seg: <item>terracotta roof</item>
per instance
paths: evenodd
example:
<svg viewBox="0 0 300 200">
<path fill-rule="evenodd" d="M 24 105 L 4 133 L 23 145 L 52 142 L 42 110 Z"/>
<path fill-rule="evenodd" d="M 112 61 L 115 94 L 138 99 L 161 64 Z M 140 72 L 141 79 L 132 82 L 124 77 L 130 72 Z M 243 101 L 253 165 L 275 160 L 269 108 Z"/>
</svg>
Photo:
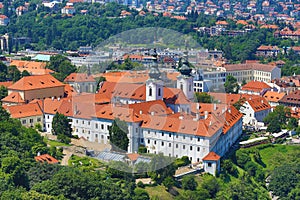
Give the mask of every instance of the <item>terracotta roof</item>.
<svg viewBox="0 0 300 200">
<path fill-rule="evenodd" d="M 264 95 L 263 97 L 268 101 L 271 102 L 279 102 L 279 100 L 281 100 L 285 95 L 285 93 L 280 93 L 272 91 L 267 91 Z"/>
<path fill-rule="evenodd" d="M 46 88 L 59 87 L 64 87 L 64 85 L 59 81 L 52 76 L 47 74 L 47 75 L 28 76 L 24 77 L 7 88 L 10 90 L 22 90 L 20 91 L 33 90 Z"/>
<path fill-rule="evenodd" d="M 12 85 L 14 83 L 11 81 L 8 81 L 4 82 L 0 82 L 0 86 L 2 86 L 7 87 Z"/>
<path fill-rule="evenodd" d="M 256 98 L 260 97 L 259 95 L 247 94 L 235 94 L 219 93 L 211 93 L 210 91 L 209 95 L 213 96 L 215 100 L 218 100 L 220 104 L 221 103 L 231 105 L 232 105 L 237 102 L 241 99 L 244 99 L 245 101 L 251 98 Z"/>
<path fill-rule="evenodd" d="M 218 21 L 217 20 L 216 25 L 226 25 L 227 27 L 228 23 L 225 21 Z"/>
<path fill-rule="evenodd" d="M 232 71 L 249 70 L 256 70 L 270 72 L 275 68 L 276 68 L 276 66 L 265 64 L 251 63 L 247 63 L 245 64 L 236 64 L 224 65 L 226 71 Z"/>
<path fill-rule="evenodd" d="M 8 17 L 4 15 L 0 14 L 0 18 L 3 19 L 7 19 Z"/>
<path fill-rule="evenodd" d="M 124 108 L 124 107 L 115 106 L 111 104 L 107 104 L 109 105 L 100 105 L 97 107 L 95 117 L 100 118 L 112 120 L 118 118 L 121 120 L 128 122 L 140 122 L 142 121 L 142 117 L 138 114 L 133 112 L 133 109 Z"/>
<path fill-rule="evenodd" d="M 92 76 L 88 76 L 88 74 L 84 73 L 72 73 L 64 79 L 64 82 L 95 82 L 95 80 Z"/>
<path fill-rule="evenodd" d="M 289 94 L 284 96 L 280 101 L 279 99 L 279 103 L 284 103 L 293 104 L 300 105 L 300 92 L 298 89 L 297 91 L 289 93 Z"/>
<path fill-rule="evenodd" d="M 271 109 L 271 107 L 267 100 L 266 99 L 262 97 L 257 97 L 259 98 L 249 99 L 248 102 L 250 106 L 251 106 L 255 113 L 256 112 L 257 112 L 265 110 Z"/>
<path fill-rule="evenodd" d="M 127 154 L 127 157 L 132 161 L 136 161 L 140 155 L 136 153 L 129 153 L 131 154 Z"/>
<path fill-rule="evenodd" d="M 19 93 L 20 92 L 13 92 L 1 100 L 3 102 L 18 103 L 25 103 L 25 102 Z"/>
<path fill-rule="evenodd" d="M 246 91 L 261 92 L 262 90 L 272 88 L 269 85 L 264 82 L 258 81 L 251 81 L 247 83 L 243 86 L 242 86 L 241 90 Z"/>
<path fill-rule="evenodd" d="M 256 49 L 259 51 L 273 51 L 274 50 L 279 51 L 279 48 L 276 46 L 268 46 L 262 45 Z"/>
<path fill-rule="evenodd" d="M 189 104 L 190 102 L 186 97 L 182 90 L 176 88 L 172 88 L 164 87 L 164 92 L 163 96 L 164 100 L 167 104 Z"/>
<path fill-rule="evenodd" d="M 49 164 L 55 164 L 59 162 L 58 160 L 48 154 L 42 154 L 44 155 L 36 156 L 35 155 L 35 160 L 38 162 L 43 162 L 41 163 L 47 162 Z"/>
<path fill-rule="evenodd" d="M 235 23 L 237 24 L 248 25 L 248 23 L 244 20 L 239 20 Z"/>
<path fill-rule="evenodd" d="M 31 104 L 18 105 L 12 106 L 7 106 L 6 108 L 7 110 L 10 114 L 12 118 L 17 118 L 17 119 L 26 117 L 35 116 L 42 116 L 43 114 L 42 110 L 39 105 L 38 103 L 33 103 Z"/>
<path fill-rule="evenodd" d="M 125 106 L 131 109 L 133 109 L 134 113 L 141 114 L 146 114 L 163 115 L 168 115 L 173 113 L 172 109 L 166 106 L 166 104 L 161 100 L 155 100 L 157 101 L 140 102 L 142 103 L 129 104 Z"/>
<path fill-rule="evenodd" d="M 234 106 L 230 106 L 228 110 L 226 110 L 225 115 L 225 122 L 223 128 L 223 133 L 226 134 L 232 127 L 233 126 L 243 117 L 243 114 L 237 110 Z"/>
<path fill-rule="evenodd" d="M 214 152 L 210 152 L 201 160 L 212 161 L 216 161 L 220 160 L 221 157 L 217 154 Z"/>
<path fill-rule="evenodd" d="M 74 88 L 68 84 L 65 84 L 64 91 L 64 96 L 66 97 L 70 97 L 75 95 L 78 94 Z"/>
<path fill-rule="evenodd" d="M 141 125 L 142 128 L 158 130 L 177 133 L 181 133 L 199 136 L 210 137 L 212 136 L 219 130 L 223 127 L 223 123 L 220 122 L 220 119 L 215 117 L 216 116 L 211 115 L 206 119 L 204 119 L 196 121 L 188 119 L 180 119 L 179 117 L 163 116 L 159 116 L 143 115 L 143 121 Z"/>
</svg>

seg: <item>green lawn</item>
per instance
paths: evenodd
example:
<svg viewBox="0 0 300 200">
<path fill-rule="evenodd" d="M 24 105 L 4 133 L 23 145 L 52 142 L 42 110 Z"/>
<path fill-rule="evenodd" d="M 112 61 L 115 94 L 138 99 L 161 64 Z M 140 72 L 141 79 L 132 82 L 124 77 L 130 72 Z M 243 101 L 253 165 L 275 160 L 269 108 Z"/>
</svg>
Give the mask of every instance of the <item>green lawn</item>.
<svg viewBox="0 0 300 200">
<path fill-rule="evenodd" d="M 75 166 L 84 169 L 89 170 L 93 170 L 105 167 L 105 166 L 101 161 L 90 157 L 84 156 L 85 157 L 81 157 L 74 155 L 72 155 L 69 160 L 68 163 L 69 166 Z"/>
<path fill-rule="evenodd" d="M 64 143 L 57 141 L 48 139 L 44 137 L 44 142 L 51 146 L 59 147 L 60 146 L 70 146 L 72 145 Z"/>
<path fill-rule="evenodd" d="M 299 162 L 300 154 L 300 147 L 295 145 L 281 145 L 277 144 L 279 145 L 275 145 L 272 147 L 268 147 L 260 150 L 260 153 L 262 160 L 266 165 L 265 171 L 272 171 L 276 167 L 283 164 L 284 163 L 293 161 L 297 162 L 297 159 Z"/>
<path fill-rule="evenodd" d="M 151 199 L 154 198 L 154 199 L 167 200 L 171 200 L 175 198 L 171 195 L 171 194 L 167 192 L 164 186 L 159 185 L 157 186 L 149 186 L 145 187 L 145 189 L 148 193 Z"/>
</svg>

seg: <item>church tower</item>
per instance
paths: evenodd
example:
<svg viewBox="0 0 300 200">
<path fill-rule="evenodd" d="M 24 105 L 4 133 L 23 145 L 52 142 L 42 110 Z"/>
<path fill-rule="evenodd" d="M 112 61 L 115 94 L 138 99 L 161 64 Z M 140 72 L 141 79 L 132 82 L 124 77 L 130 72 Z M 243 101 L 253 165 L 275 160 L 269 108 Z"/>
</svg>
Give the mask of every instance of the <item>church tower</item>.
<svg viewBox="0 0 300 200">
<path fill-rule="evenodd" d="M 191 71 L 193 70 L 189 67 L 188 58 L 188 52 L 186 51 L 185 53 L 184 60 L 181 67 L 178 69 L 181 75 L 177 76 L 177 88 L 182 90 L 187 98 L 190 100 L 193 100 L 194 98 L 193 82 L 193 78 L 191 75 Z"/>
<path fill-rule="evenodd" d="M 160 79 L 161 74 L 158 68 L 158 64 L 157 55 L 156 49 L 154 49 L 154 53 L 152 55 L 154 58 L 154 64 L 151 68 L 149 72 L 149 78 L 146 82 L 146 101 L 163 100 L 163 81 L 161 80 Z"/>
</svg>

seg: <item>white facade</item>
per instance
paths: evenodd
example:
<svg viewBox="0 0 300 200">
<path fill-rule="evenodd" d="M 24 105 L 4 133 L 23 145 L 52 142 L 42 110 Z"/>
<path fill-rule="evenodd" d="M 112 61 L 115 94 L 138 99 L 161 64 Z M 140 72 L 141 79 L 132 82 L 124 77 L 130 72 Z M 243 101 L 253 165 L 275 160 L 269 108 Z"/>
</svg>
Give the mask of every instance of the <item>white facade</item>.
<svg viewBox="0 0 300 200">
<path fill-rule="evenodd" d="M 146 83 L 146 101 L 162 100 L 163 98 L 163 82 L 159 80 L 152 79 L 148 79 Z"/>
<path fill-rule="evenodd" d="M 267 116 L 270 111 L 271 113 L 271 109 L 267 109 L 255 112 L 251 105 L 250 105 L 248 101 L 246 101 L 240 109 L 240 111 L 244 114 L 243 119 L 243 124 L 246 125 L 250 125 L 255 126 L 259 124 L 259 122 L 263 122 L 263 119 Z"/>
<path fill-rule="evenodd" d="M 180 75 L 177 78 L 177 88 L 182 90 L 187 98 L 190 100 L 192 100 L 194 97 L 193 80 L 193 77 L 192 76 L 188 76 Z"/>
</svg>

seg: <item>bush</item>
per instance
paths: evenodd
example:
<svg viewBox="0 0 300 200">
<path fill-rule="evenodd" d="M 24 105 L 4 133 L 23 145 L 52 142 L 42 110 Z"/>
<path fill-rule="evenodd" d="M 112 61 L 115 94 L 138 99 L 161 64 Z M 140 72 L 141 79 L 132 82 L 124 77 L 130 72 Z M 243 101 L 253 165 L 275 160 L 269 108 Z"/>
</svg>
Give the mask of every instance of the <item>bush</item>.
<svg viewBox="0 0 300 200">
<path fill-rule="evenodd" d="M 251 160 L 250 156 L 246 153 L 240 150 L 239 149 L 236 153 L 236 159 L 237 165 L 238 165 L 243 168 L 244 168 L 245 164 L 249 161 Z"/>
<path fill-rule="evenodd" d="M 185 166 L 190 164 L 191 162 L 187 156 L 184 156 L 181 158 L 176 159 L 174 163 L 176 167 L 180 167 Z"/>
<path fill-rule="evenodd" d="M 138 153 L 141 153 L 139 154 L 143 153 L 147 153 L 147 149 L 144 145 L 140 145 L 138 149 Z"/>
<path fill-rule="evenodd" d="M 137 184 L 138 187 L 143 188 L 145 187 L 144 183 L 141 181 L 140 180 Z"/>
</svg>

